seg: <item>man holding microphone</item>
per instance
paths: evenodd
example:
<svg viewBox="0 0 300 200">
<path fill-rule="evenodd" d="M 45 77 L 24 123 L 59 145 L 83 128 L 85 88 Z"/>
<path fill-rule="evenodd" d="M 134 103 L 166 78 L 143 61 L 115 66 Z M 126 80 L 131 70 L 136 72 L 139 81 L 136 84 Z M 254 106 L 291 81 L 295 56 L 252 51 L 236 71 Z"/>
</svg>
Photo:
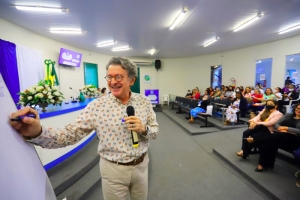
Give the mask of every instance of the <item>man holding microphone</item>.
<svg viewBox="0 0 300 200">
<path fill-rule="evenodd" d="M 137 67 L 127 59 L 118 57 L 113 57 L 106 66 L 107 72 L 106 80 L 111 94 L 104 96 L 93 101 L 87 105 L 77 118 L 75 122 L 69 124 L 62 128 L 58 129 L 47 128 L 40 125 L 39 117 L 33 118 L 25 117 L 19 122 L 11 122 L 12 126 L 29 142 L 44 148 L 59 148 L 74 144 L 78 142 L 92 131 L 95 130 L 99 138 L 98 154 L 100 155 L 100 169 L 104 199 L 109 200 L 114 200 L 125 199 L 129 190 L 132 200 L 140 200 L 147 199 L 148 185 L 148 165 L 149 159 L 147 153 L 149 146 L 148 139 L 156 139 L 158 132 L 158 124 L 150 100 L 145 96 L 131 92 L 130 88 L 134 83 L 137 77 Z M 32 114 L 39 115 L 36 111 L 30 107 L 27 107 L 12 114 L 10 118 Z M 128 109 L 134 114 L 127 115 Z"/>
</svg>

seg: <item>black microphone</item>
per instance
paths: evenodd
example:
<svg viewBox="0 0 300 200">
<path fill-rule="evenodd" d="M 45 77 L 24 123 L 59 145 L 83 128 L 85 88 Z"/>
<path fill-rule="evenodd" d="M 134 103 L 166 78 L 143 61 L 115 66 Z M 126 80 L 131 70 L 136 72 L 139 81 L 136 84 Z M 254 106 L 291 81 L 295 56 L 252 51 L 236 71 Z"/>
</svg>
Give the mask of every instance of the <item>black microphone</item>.
<svg viewBox="0 0 300 200">
<path fill-rule="evenodd" d="M 138 139 L 138 135 L 135 131 L 131 131 L 131 135 L 132 139 L 133 147 L 136 148 L 139 146 Z M 135 111 L 133 106 L 128 106 L 126 110 L 128 116 L 133 116 L 135 115 Z"/>
<path fill-rule="evenodd" d="M 76 90 L 72 89 L 72 87 L 69 87 L 69 88 L 78 94 L 79 94 Z"/>
<path fill-rule="evenodd" d="M 75 101 L 75 97 L 70 97 L 72 98 L 71 102 L 73 103 L 77 103 L 78 102 L 78 98 L 77 97 Z M 75 92 L 79 95 L 79 93 L 73 89 L 71 88 L 73 87 L 69 87 L 69 89 L 73 90 Z"/>
</svg>

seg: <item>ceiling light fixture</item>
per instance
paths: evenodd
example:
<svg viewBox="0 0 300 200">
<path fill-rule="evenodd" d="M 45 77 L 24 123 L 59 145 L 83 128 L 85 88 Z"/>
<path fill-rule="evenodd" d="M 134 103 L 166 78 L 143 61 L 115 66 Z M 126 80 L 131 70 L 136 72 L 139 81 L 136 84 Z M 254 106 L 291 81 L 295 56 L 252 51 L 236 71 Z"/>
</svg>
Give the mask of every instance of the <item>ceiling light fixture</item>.
<svg viewBox="0 0 300 200">
<path fill-rule="evenodd" d="M 219 40 L 219 37 L 215 37 L 215 38 L 209 41 L 202 46 L 205 47 L 206 47 L 210 45 Z"/>
<path fill-rule="evenodd" d="M 289 32 L 300 28 L 300 24 L 297 25 L 286 29 L 285 29 L 281 31 L 280 30 L 278 34 L 281 34 Z"/>
<path fill-rule="evenodd" d="M 129 50 L 132 48 L 128 46 L 124 46 L 122 47 L 117 47 L 112 49 L 112 51 L 115 51 L 113 52 L 118 51 L 122 51 Z"/>
<path fill-rule="evenodd" d="M 150 55 L 152 55 L 156 52 L 156 48 L 155 50 L 154 48 L 150 50 Z"/>
<path fill-rule="evenodd" d="M 52 33 L 65 34 L 83 34 L 86 32 L 84 32 L 80 29 L 71 29 L 65 28 L 67 29 L 61 28 L 54 28 L 50 29 L 51 34 Z"/>
<path fill-rule="evenodd" d="M 108 41 L 101 43 L 97 44 L 97 47 L 102 47 L 112 45 L 117 43 L 117 41 Z"/>
<path fill-rule="evenodd" d="M 184 8 L 179 15 L 172 24 L 169 29 L 169 30 L 173 30 L 177 25 L 183 18 L 187 12 L 189 10 L 186 8 Z"/>
<path fill-rule="evenodd" d="M 32 11 L 47 12 L 68 12 L 68 9 L 64 8 L 47 7 L 41 6 L 21 6 L 17 5 L 19 6 L 14 6 L 15 8 L 19 10 Z"/>
<path fill-rule="evenodd" d="M 233 32 L 236 32 L 242 29 L 251 24 L 262 17 L 263 16 L 265 15 L 262 13 L 260 14 L 244 23 L 233 30 Z"/>
</svg>

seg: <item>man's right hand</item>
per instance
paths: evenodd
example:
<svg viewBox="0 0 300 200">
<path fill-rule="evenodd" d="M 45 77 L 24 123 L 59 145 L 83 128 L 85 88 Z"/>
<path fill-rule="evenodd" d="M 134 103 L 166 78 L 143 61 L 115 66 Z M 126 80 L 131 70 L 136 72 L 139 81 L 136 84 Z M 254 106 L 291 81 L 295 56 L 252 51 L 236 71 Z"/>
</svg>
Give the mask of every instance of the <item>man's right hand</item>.
<svg viewBox="0 0 300 200">
<path fill-rule="evenodd" d="M 30 113 L 36 115 L 36 118 L 24 117 L 21 122 L 10 121 L 11 126 L 15 129 L 16 129 L 17 132 L 26 137 L 34 138 L 39 136 L 42 132 L 42 128 L 40 124 L 40 122 L 39 115 L 37 111 L 29 107 L 26 107 L 22 109 L 17 111 L 17 112 L 11 114 L 11 118 L 15 118 L 19 116 L 23 116 Z"/>
</svg>

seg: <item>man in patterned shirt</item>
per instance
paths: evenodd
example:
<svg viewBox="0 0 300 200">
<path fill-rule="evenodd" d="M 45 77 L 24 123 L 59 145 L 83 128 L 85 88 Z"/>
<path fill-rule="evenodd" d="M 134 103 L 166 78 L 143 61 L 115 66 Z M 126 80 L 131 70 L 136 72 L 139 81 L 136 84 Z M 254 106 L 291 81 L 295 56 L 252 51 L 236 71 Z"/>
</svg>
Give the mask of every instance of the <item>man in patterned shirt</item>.
<svg viewBox="0 0 300 200">
<path fill-rule="evenodd" d="M 148 183 L 148 165 L 149 159 L 147 153 L 149 146 L 148 140 L 157 138 L 158 131 L 158 124 L 150 100 L 142 95 L 130 92 L 130 88 L 134 83 L 137 77 L 137 69 L 135 65 L 127 59 L 118 57 L 113 57 L 106 66 L 107 72 L 106 80 L 111 94 L 99 98 L 89 103 L 77 118 L 75 122 L 69 124 L 62 128 L 58 129 L 46 128 L 40 125 L 39 118 L 25 118 L 20 122 L 11 122 L 12 126 L 29 142 L 44 148 L 59 148 L 74 144 L 78 142 L 92 131 L 95 130 L 99 138 L 98 154 L 100 155 L 100 169 L 104 199 L 113 200 L 125 199 L 129 190 L 132 200 L 138 200 L 147 199 Z M 28 107 L 11 114 L 12 118 L 24 115 L 28 113 L 39 114 L 33 109 Z M 139 145 L 137 148 L 133 147 L 131 136 L 131 131 L 137 131 L 139 139 Z M 133 106 L 135 110 L 135 116 L 127 117 L 126 110 L 127 106 Z"/>
</svg>

